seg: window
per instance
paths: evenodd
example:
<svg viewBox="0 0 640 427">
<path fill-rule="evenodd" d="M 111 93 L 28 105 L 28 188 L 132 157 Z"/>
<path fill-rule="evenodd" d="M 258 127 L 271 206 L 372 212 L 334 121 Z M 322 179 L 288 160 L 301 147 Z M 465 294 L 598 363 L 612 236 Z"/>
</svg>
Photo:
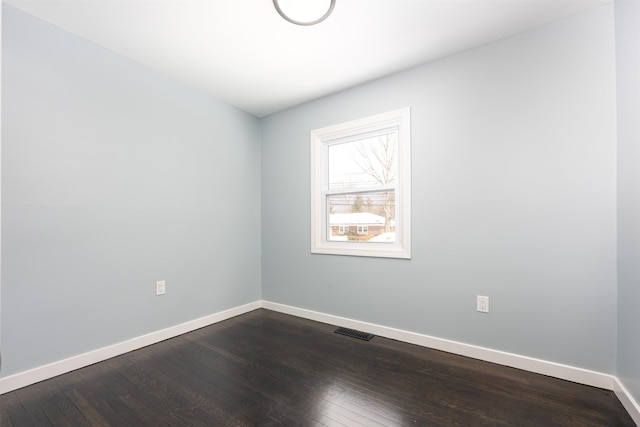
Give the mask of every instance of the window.
<svg viewBox="0 0 640 427">
<path fill-rule="evenodd" d="M 364 225 L 361 225 L 357 226 L 357 234 L 362 235 L 367 235 L 368 233 L 368 226 Z"/>
<path fill-rule="evenodd" d="M 410 258 L 410 176 L 410 112 L 407 108 L 311 131 L 311 253 L 399 258 Z"/>
</svg>

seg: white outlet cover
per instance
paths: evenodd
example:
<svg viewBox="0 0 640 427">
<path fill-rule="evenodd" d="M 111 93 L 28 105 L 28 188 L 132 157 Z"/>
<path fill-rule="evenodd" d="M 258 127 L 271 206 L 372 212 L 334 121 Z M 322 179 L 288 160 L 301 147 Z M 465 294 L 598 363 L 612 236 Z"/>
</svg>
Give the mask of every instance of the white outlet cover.
<svg viewBox="0 0 640 427">
<path fill-rule="evenodd" d="M 157 281 L 156 284 L 156 295 L 164 295 L 165 293 L 165 281 L 163 280 L 161 281 Z"/>
<path fill-rule="evenodd" d="M 488 313 L 489 311 L 489 298 L 488 296 L 484 296 L 478 295 L 477 298 L 477 311 L 479 312 Z"/>
</svg>

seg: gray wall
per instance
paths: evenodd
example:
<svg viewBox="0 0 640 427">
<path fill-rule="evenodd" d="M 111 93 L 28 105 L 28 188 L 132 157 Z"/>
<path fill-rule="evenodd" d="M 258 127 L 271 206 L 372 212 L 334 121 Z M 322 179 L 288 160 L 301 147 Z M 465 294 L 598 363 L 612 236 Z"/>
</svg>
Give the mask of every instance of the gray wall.
<svg viewBox="0 0 640 427">
<path fill-rule="evenodd" d="M 267 117 L 262 122 L 262 205 L 263 299 L 609 373 L 615 373 L 616 343 L 616 148 L 614 22 L 612 4 L 527 33 L 505 39 Z M 309 130 L 403 107 L 412 108 L 413 193 L 413 257 L 410 261 L 309 254 Z M 489 295 L 491 311 L 488 315 L 475 312 L 475 295 Z"/>
<path fill-rule="evenodd" d="M 640 0 L 617 0 L 615 4 L 616 29 L 618 113 L 618 359 L 617 374 L 636 400 L 640 403 L 640 161 Z"/>
<path fill-rule="evenodd" d="M 180 85 L 141 66 L 3 4 L 2 89 L 2 375 L 5 376 L 260 299 L 260 172 L 259 121 L 255 117 Z M 155 297 L 155 281 L 167 280 L 167 295 Z"/>
</svg>

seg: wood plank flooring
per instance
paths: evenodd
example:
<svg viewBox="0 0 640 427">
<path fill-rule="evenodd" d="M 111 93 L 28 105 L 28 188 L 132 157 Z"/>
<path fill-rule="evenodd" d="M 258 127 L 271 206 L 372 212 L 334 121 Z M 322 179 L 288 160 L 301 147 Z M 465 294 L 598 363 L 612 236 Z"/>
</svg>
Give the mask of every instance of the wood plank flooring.
<svg viewBox="0 0 640 427">
<path fill-rule="evenodd" d="M 633 421 L 612 392 L 378 337 L 367 342 L 332 333 L 337 327 L 260 309 L 235 318 L 0 396 L 0 426 L 319 426 L 634 426 Z"/>
</svg>

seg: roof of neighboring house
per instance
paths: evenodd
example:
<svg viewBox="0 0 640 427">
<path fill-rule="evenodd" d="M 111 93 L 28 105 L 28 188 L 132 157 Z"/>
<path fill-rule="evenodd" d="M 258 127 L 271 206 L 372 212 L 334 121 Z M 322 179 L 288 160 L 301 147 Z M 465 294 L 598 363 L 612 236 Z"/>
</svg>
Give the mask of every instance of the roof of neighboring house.
<svg viewBox="0 0 640 427">
<path fill-rule="evenodd" d="M 381 216 L 373 214 L 369 212 L 357 212 L 353 213 L 344 213 L 330 214 L 330 225 L 385 225 L 385 218 Z"/>
</svg>

